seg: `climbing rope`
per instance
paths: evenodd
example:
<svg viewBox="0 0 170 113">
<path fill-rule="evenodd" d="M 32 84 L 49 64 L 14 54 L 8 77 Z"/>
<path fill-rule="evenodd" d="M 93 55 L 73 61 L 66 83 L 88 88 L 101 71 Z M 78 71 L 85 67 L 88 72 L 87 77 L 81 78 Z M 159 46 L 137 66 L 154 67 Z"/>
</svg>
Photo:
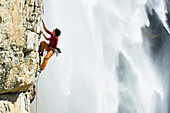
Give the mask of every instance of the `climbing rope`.
<svg viewBox="0 0 170 113">
<path fill-rule="evenodd" d="M 38 101 L 37 103 L 38 99 L 38 82 L 40 75 L 41 71 L 39 72 L 38 70 L 37 78 L 34 83 L 36 82 L 36 113 L 37 113 L 38 103 L 37 105 Z M 40 51 L 41 45 L 40 43 L 38 51 L 39 55 L 39 68 L 41 65 L 41 56 Z M 44 13 L 44 8 L 43 11 Z M 40 34 L 41 36 L 41 33 Z"/>
<path fill-rule="evenodd" d="M 36 82 L 36 113 L 37 113 L 37 106 L 38 108 L 37 104 L 38 98 L 37 99 L 38 95 L 37 97 L 38 93 L 38 82 L 40 75 L 40 74 L 39 72 Z"/>
</svg>

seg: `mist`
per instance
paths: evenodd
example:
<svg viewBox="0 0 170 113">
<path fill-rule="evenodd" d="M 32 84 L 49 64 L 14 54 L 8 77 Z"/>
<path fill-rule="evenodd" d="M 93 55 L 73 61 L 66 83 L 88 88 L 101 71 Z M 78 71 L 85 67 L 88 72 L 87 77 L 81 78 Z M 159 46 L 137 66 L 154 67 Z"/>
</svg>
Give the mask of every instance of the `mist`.
<svg viewBox="0 0 170 113">
<path fill-rule="evenodd" d="M 141 31 L 141 27 L 149 24 L 145 9 L 145 3 L 150 4 L 150 6 L 160 8 L 159 1 L 133 0 L 73 0 L 44 0 L 44 10 L 43 19 L 45 22 L 47 28 L 51 31 L 57 27 L 61 30 L 61 35 L 59 38 L 59 42 L 58 46 L 62 52 L 58 57 L 54 54 L 48 63 L 44 71 L 40 75 L 38 91 L 38 112 L 41 113 L 155 113 L 155 107 L 158 102 L 154 99 L 159 97 L 159 102 L 163 102 L 164 94 L 162 82 L 159 75 L 159 71 L 152 61 L 149 53 L 143 48 Z M 31 107 L 33 113 L 35 113 L 35 99 Z M 163 113 L 169 113 L 165 109 Z M 163 21 L 165 16 L 161 16 Z M 41 40 L 45 40 L 42 35 Z"/>
</svg>

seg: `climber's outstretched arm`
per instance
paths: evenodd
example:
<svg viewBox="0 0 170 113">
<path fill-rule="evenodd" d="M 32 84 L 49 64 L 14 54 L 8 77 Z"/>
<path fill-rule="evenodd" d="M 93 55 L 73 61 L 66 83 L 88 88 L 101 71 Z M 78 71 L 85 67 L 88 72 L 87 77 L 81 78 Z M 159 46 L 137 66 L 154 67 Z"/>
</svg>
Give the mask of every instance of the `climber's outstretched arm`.
<svg viewBox="0 0 170 113">
<path fill-rule="evenodd" d="M 48 30 L 45 25 L 44 21 L 42 19 L 43 27 L 43 28 L 48 34 L 53 35 L 53 33 Z"/>
<path fill-rule="evenodd" d="M 46 31 L 47 29 L 43 20 L 42 21 L 44 30 Z"/>
<path fill-rule="evenodd" d="M 46 40 L 48 40 L 48 39 L 45 35 L 41 29 L 40 31 L 43 35 Z"/>
</svg>

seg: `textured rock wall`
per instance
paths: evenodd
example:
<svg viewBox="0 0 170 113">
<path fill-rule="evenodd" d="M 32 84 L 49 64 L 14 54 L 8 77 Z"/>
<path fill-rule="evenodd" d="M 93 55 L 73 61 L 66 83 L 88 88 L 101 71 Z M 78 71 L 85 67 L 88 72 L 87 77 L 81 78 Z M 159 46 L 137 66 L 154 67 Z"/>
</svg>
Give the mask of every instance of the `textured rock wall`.
<svg viewBox="0 0 170 113">
<path fill-rule="evenodd" d="M 42 9 L 42 0 L 0 0 L 0 113 L 21 113 L 30 112 L 30 102 L 33 98 L 34 95 L 33 84 L 35 80 L 35 76 L 38 69 L 38 46 L 40 27 L 39 27 Z"/>
<path fill-rule="evenodd" d="M 30 100 L 27 93 L 22 93 L 18 94 L 16 93 L 12 93 L 14 94 L 10 94 L 0 95 L 0 99 L 4 101 L 2 102 L 0 102 L 0 113 L 29 113 L 31 112 L 30 107 Z"/>
</svg>

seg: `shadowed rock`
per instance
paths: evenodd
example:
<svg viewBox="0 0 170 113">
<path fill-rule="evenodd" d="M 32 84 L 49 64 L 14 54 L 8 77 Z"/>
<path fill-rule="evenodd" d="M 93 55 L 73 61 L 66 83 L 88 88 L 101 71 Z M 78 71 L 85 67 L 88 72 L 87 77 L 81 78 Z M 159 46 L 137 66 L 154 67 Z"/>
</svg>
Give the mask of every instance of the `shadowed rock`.
<svg viewBox="0 0 170 113">
<path fill-rule="evenodd" d="M 141 28 L 143 37 L 144 43 L 147 43 L 148 42 L 151 49 L 151 52 L 154 54 L 158 52 L 160 52 L 158 51 L 162 48 L 163 44 L 167 42 L 168 39 L 169 41 L 170 37 L 170 36 L 168 32 L 164 26 L 161 20 L 155 10 L 153 8 L 150 12 L 150 10 L 146 5 L 146 11 L 150 24 L 149 26 L 144 26 L 146 27 Z"/>
</svg>

